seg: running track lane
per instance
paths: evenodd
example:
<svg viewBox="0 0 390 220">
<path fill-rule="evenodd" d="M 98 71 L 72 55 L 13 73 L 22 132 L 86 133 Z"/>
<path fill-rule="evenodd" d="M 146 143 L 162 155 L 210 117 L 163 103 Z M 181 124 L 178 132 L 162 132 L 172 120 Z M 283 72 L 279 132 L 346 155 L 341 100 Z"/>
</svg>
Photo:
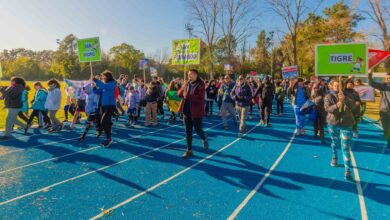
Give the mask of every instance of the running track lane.
<svg viewBox="0 0 390 220">
<path fill-rule="evenodd" d="M 355 140 L 352 149 L 355 157 L 363 191 L 362 198 L 359 198 L 356 184 L 344 180 L 341 151 L 339 151 L 339 161 L 340 167 L 334 168 L 329 166 L 331 155 L 330 145 L 321 145 L 311 137 L 312 131 L 308 132 L 310 136 L 305 138 L 297 137 L 289 151 L 276 169 L 260 190 L 241 211 L 238 215 L 237 219 L 247 219 L 261 213 L 261 218 L 288 219 L 310 219 L 314 217 L 318 219 L 387 219 L 390 214 L 390 186 L 389 182 L 390 168 L 390 159 L 384 148 L 385 143 L 381 138 L 381 131 L 370 123 L 361 123 L 360 128 L 360 138 Z M 276 181 L 281 181 L 299 186 L 301 190 L 285 189 L 272 185 Z M 273 196 L 267 196 L 265 192 L 272 192 Z M 331 143 L 328 137 L 326 142 Z"/>
<path fill-rule="evenodd" d="M 83 212 L 74 208 L 74 201 L 81 201 L 83 198 L 87 200 L 83 204 L 90 202 L 96 205 L 102 194 L 100 193 L 88 193 L 102 187 L 110 187 L 104 190 L 104 193 L 113 186 L 115 187 L 111 189 L 119 190 L 118 194 L 131 188 L 134 190 L 139 190 L 144 189 L 137 184 L 134 184 L 130 181 L 138 179 L 141 183 L 145 181 L 145 178 L 141 174 L 147 175 L 149 173 L 147 167 L 152 165 L 151 161 L 145 164 L 145 160 L 140 160 L 143 158 L 147 158 L 149 154 L 157 152 L 159 149 L 156 147 L 167 147 L 176 143 L 182 141 L 183 133 L 179 134 L 179 138 L 167 138 L 163 138 L 165 134 L 160 134 L 156 135 L 149 141 L 142 139 L 138 145 L 131 143 L 130 145 L 118 146 L 113 145 L 113 148 L 105 150 L 102 154 L 107 156 L 108 151 L 112 155 L 118 154 L 122 155 L 123 152 L 137 155 L 142 152 L 150 151 L 139 158 L 135 157 L 131 159 L 136 163 L 142 162 L 142 166 L 136 166 L 138 172 L 134 172 L 131 168 L 126 171 L 135 176 L 133 178 L 121 177 L 110 174 L 111 170 L 115 170 L 121 174 L 124 166 L 129 166 L 124 163 L 117 166 L 109 167 L 110 173 L 107 169 L 96 171 L 94 167 L 91 167 L 93 174 L 99 174 L 97 175 L 93 175 L 64 183 L 57 187 L 45 189 L 26 198 L 20 198 L 20 200 L 15 201 L 5 204 L 2 208 L 3 212 L 10 214 L 21 207 L 25 207 L 27 208 L 26 212 L 22 212 L 19 214 L 28 213 L 34 213 L 33 216 L 44 216 L 49 217 L 58 216 L 62 216 L 65 214 L 61 211 L 68 206 L 69 216 L 73 216 L 86 215 Z M 50 197 L 51 199 L 49 202 L 57 201 L 58 198 L 63 198 L 64 200 L 71 199 L 71 201 L 66 201 L 58 207 L 51 206 L 51 204 L 40 205 L 49 201 L 41 200 L 41 196 L 45 197 L 53 192 L 53 193 L 57 192 L 55 196 Z M 154 176 L 158 176 L 158 173 L 164 174 L 164 172 L 157 170 L 157 173 L 147 178 L 150 181 L 154 181 Z M 39 207 L 44 207 L 54 211 L 52 212 L 41 213 Z M 79 194 L 76 193 L 67 194 L 63 192 L 72 192 L 78 190 L 83 187 L 88 187 L 85 191 L 84 188 Z M 156 145 L 156 143 L 168 143 L 163 146 Z M 96 196 L 96 199 L 90 200 L 90 196 Z M 182 153 L 182 150 L 179 152 L 176 149 L 174 153 Z M 97 183 L 104 183 L 102 185 L 94 186 Z M 72 213 L 72 210 L 79 211 L 78 213 Z M 153 166 L 158 166 L 162 164 L 158 163 Z M 183 142 L 178 147 L 183 147 Z M 219 123 L 213 126 L 221 126 Z M 102 200 L 107 200 L 111 197 L 108 197 Z M 64 167 L 59 167 L 60 169 L 64 169 Z M 214 140 L 215 144 L 218 140 Z M 179 157 L 179 155 L 175 155 L 175 157 Z M 91 165 L 87 163 L 85 166 Z M 214 138 L 212 136 L 211 142 Z M 133 163 L 126 163 L 131 165 Z M 172 143 L 176 139 L 178 140 Z M 85 157 L 87 155 L 81 155 Z"/>
<path fill-rule="evenodd" d="M 274 118 L 273 128 L 267 128 L 255 127 L 254 122 L 249 123 L 250 127 L 255 128 L 243 138 L 231 145 L 227 145 L 223 151 L 200 163 L 188 167 L 192 169 L 177 176 L 172 176 L 166 179 L 163 185 L 157 184 L 152 188 L 150 188 L 151 192 L 163 196 L 160 200 L 153 198 L 153 195 L 140 193 L 138 197 L 134 197 L 124 201 L 120 201 L 113 207 L 117 209 L 112 214 L 112 218 L 115 219 L 123 216 L 128 218 L 141 219 L 152 219 L 156 218 L 171 219 L 191 219 L 195 218 L 206 219 L 225 219 L 235 207 L 235 204 L 241 201 L 256 184 L 257 180 L 264 172 L 261 168 L 268 169 L 279 155 L 285 146 L 289 141 L 289 137 L 284 136 L 291 136 L 293 130 L 291 124 L 294 120 L 287 115 L 285 119 Z M 276 137 L 276 129 L 281 136 Z M 100 214 L 94 217 L 101 217 Z"/>
</svg>

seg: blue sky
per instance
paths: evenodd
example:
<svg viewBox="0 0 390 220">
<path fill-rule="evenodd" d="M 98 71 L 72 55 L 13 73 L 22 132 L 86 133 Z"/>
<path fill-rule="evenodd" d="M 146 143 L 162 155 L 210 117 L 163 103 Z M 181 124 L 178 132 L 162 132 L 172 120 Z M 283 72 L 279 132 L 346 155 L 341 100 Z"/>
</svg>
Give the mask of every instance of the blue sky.
<svg viewBox="0 0 390 220">
<path fill-rule="evenodd" d="M 184 29 L 184 25 L 189 21 L 189 12 L 182 0 L 54 0 L 0 0 L 0 50 L 21 47 L 34 50 L 51 49 L 57 49 L 56 39 L 61 38 L 71 33 L 80 38 L 99 36 L 101 40 L 102 48 L 106 50 L 115 45 L 125 42 L 133 45 L 147 54 L 150 54 L 159 49 L 169 48 L 171 40 L 184 38 L 188 35 Z M 263 0 L 257 0 L 257 6 L 262 15 L 259 20 L 258 25 L 259 30 L 285 29 L 285 24 L 267 9 Z M 375 30 L 376 26 L 366 19 L 358 28 L 366 31 Z M 325 0 L 319 11 L 337 1 L 335 0 Z M 254 45 L 256 35 L 249 39 L 249 45 Z M 364 8 L 367 0 L 362 0 L 358 8 Z M 310 4 L 316 4 L 317 0 L 312 0 Z"/>
</svg>

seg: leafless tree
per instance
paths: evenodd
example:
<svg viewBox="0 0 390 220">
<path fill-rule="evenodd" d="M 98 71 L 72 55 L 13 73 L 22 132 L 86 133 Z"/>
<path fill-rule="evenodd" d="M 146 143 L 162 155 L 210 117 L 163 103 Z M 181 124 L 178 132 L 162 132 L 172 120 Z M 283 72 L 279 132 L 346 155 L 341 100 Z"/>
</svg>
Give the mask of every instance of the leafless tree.
<svg viewBox="0 0 390 220">
<path fill-rule="evenodd" d="M 371 11 L 362 11 L 380 27 L 381 35 L 380 39 L 382 43 L 384 51 L 385 50 L 390 51 L 390 37 L 388 29 L 388 23 L 386 23 L 390 18 L 390 4 L 386 5 L 385 6 L 385 2 L 389 3 L 388 1 L 382 0 L 369 0 L 369 4 L 371 9 Z M 386 64 L 386 68 L 390 68 L 390 59 Z"/>
<path fill-rule="evenodd" d="M 233 62 L 235 53 L 234 49 L 235 45 L 239 44 L 243 42 L 251 35 L 252 35 L 256 24 L 256 21 L 259 16 L 256 12 L 257 9 L 255 0 L 220 0 L 221 4 L 221 11 L 220 15 L 221 19 L 218 20 L 218 23 L 224 36 L 227 50 L 227 58 L 226 58 L 228 62 Z"/>
<path fill-rule="evenodd" d="M 308 8 L 306 4 L 308 0 L 266 0 L 271 9 L 285 21 L 289 34 L 291 38 L 292 46 L 292 51 L 293 55 L 294 65 L 298 65 L 297 48 L 297 37 L 299 29 L 299 25 L 304 16 L 307 14 Z M 319 0 L 317 7 L 314 11 L 319 7 L 323 0 Z"/>
<path fill-rule="evenodd" d="M 214 54 L 214 50 L 217 39 L 218 41 L 217 28 L 217 21 L 220 11 L 219 0 L 185 0 L 190 9 L 191 16 L 193 21 L 197 26 L 196 26 L 201 34 L 203 41 L 205 41 L 207 45 L 208 58 L 210 79 L 213 79 L 213 74 L 214 66 L 213 68 Z"/>
</svg>

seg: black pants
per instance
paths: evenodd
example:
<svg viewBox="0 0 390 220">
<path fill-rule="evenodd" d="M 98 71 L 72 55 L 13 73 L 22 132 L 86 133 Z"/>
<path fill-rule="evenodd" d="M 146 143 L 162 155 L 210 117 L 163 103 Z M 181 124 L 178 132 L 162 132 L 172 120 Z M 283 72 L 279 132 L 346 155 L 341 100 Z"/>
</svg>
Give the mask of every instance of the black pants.
<svg viewBox="0 0 390 220">
<path fill-rule="evenodd" d="M 170 119 L 169 120 L 177 121 L 176 120 L 176 113 L 172 111 L 170 113 Z"/>
<path fill-rule="evenodd" d="M 382 122 L 383 129 L 385 140 L 390 141 L 390 112 L 380 112 L 380 118 Z"/>
<path fill-rule="evenodd" d="M 158 101 L 157 104 L 157 113 L 160 115 L 164 115 L 164 106 L 163 108 L 164 101 Z"/>
<path fill-rule="evenodd" d="M 112 138 L 111 137 L 111 131 L 113 123 L 112 122 L 112 117 L 116 109 L 116 106 L 102 106 L 102 113 L 101 122 L 101 126 L 104 131 L 107 138 L 108 139 Z"/>
<path fill-rule="evenodd" d="M 190 117 L 184 116 L 184 122 L 186 134 L 187 148 L 187 150 L 192 150 L 192 142 L 193 128 L 194 128 L 196 133 L 200 136 L 202 140 L 206 140 L 206 136 L 203 130 L 202 125 L 202 118 L 199 118 L 193 119 Z"/>
<path fill-rule="evenodd" d="M 69 106 L 64 108 L 65 118 L 67 121 L 68 119 L 68 113 L 71 113 L 72 117 L 74 115 L 76 110 L 76 106 L 74 104 L 70 104 Z"/>
<path fill-rule="evenodd" d="M 326 119 L 325 118 L 317 117 L 315 121 L 314 122 L 313 127 L 314 125 L 314 135 L 315 137 L 318 135 L 318 131 L 320 134 L 320 138 L 323 142 L 324 138 L 324 130 L 325 124 Z"/>
<path fill-rule="evenodd" d="M 277 100 L 277 114 L 283 114 L 284 112 L 284 100 Z"/>
<path fill-rule="evenodd" d="M 27 123 L 28 123 L 28 119 L 29 121 L 28 117 L 23 113 L 25 112 L 20 111 L 18 114 L 18 115 L 21 119 Z"/>
<path fill-rule="evenodd" d="M 263 101 L 261 104 L 261 120 L 262 120 L 266 123 L 264 124 L 269 124 L 270 120 L 270 115 L 272 111 L 272 101 Z"/>
<path fill-rule="evenodd" d="M 206 101 L 205 114 L 207 115 L 211 115 L 209 116 L 213 115 L 213 101 Z"/>
<path fill-rule="evenodd" d="M 28 125 L 31 125 L 34 118 L 35 117 L 37 117 L 39 121 L 39 113 L 42 113 L 44 122 L 45 123 L 49 125 L 51 125 L 51 122 L 47 114 L 47 111 L 39 110 L 33 110 L 28 120 Z"/>
</svg>

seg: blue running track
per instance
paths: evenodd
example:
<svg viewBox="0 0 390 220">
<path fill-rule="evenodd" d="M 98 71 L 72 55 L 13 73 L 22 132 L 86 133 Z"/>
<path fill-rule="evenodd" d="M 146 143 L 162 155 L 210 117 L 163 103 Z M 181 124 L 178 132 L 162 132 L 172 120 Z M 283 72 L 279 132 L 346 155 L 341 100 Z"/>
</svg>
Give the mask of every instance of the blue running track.
<svg viewBox="0 0 390 220">
<path fill-rule="evenodd" d="M 237 136 L 238 128 L 230 121 L 230 130 L 223 130 L 220 117 L 214 116 L 205 118 L 203 125 L 209 138 L 210 150 L 204 151 L 198 136 L 194 137 L 194 157 L 184 161 L 181 156 L 185 147 L 184 130 L 182 123 L 170 124 L 163 122 L 157 127 L 147 127 L 129 128 L 124 125 L 125 117 L 116 122 L 113 131 L 114 144 L 108 149 L 102 148 L 92 131 L 82 144 L 75 139 L 81 134 L 82 125 L 78 125 L 75 130 L 51 134 L 35 129 L 26 137 L 20 132 L 15 134 L 16 139 L 0 142 L 0 219 L 181 219 L 371 219 L 390 219 L 390 154 L 385 149 L 381 127 L 368 119 L 361 123 L 359 137 L 353 141 L 354 176 L 357 182 L 344 181 L 341 159 L 337 168 L 329 166 L 331 157 L 330 140 L 328 136 L 326 146 L 313 138 L 312 125 L 307 125 L 307 135 L 294 137 L 295 121 L 291 106 L 287 103 L 284 117 L 272 116 L 271 121 L 272 127 L 265 128 L 258 124 L 258 115 L 248 122 L 248 133 L 242 137 Z"/>
</svg>

